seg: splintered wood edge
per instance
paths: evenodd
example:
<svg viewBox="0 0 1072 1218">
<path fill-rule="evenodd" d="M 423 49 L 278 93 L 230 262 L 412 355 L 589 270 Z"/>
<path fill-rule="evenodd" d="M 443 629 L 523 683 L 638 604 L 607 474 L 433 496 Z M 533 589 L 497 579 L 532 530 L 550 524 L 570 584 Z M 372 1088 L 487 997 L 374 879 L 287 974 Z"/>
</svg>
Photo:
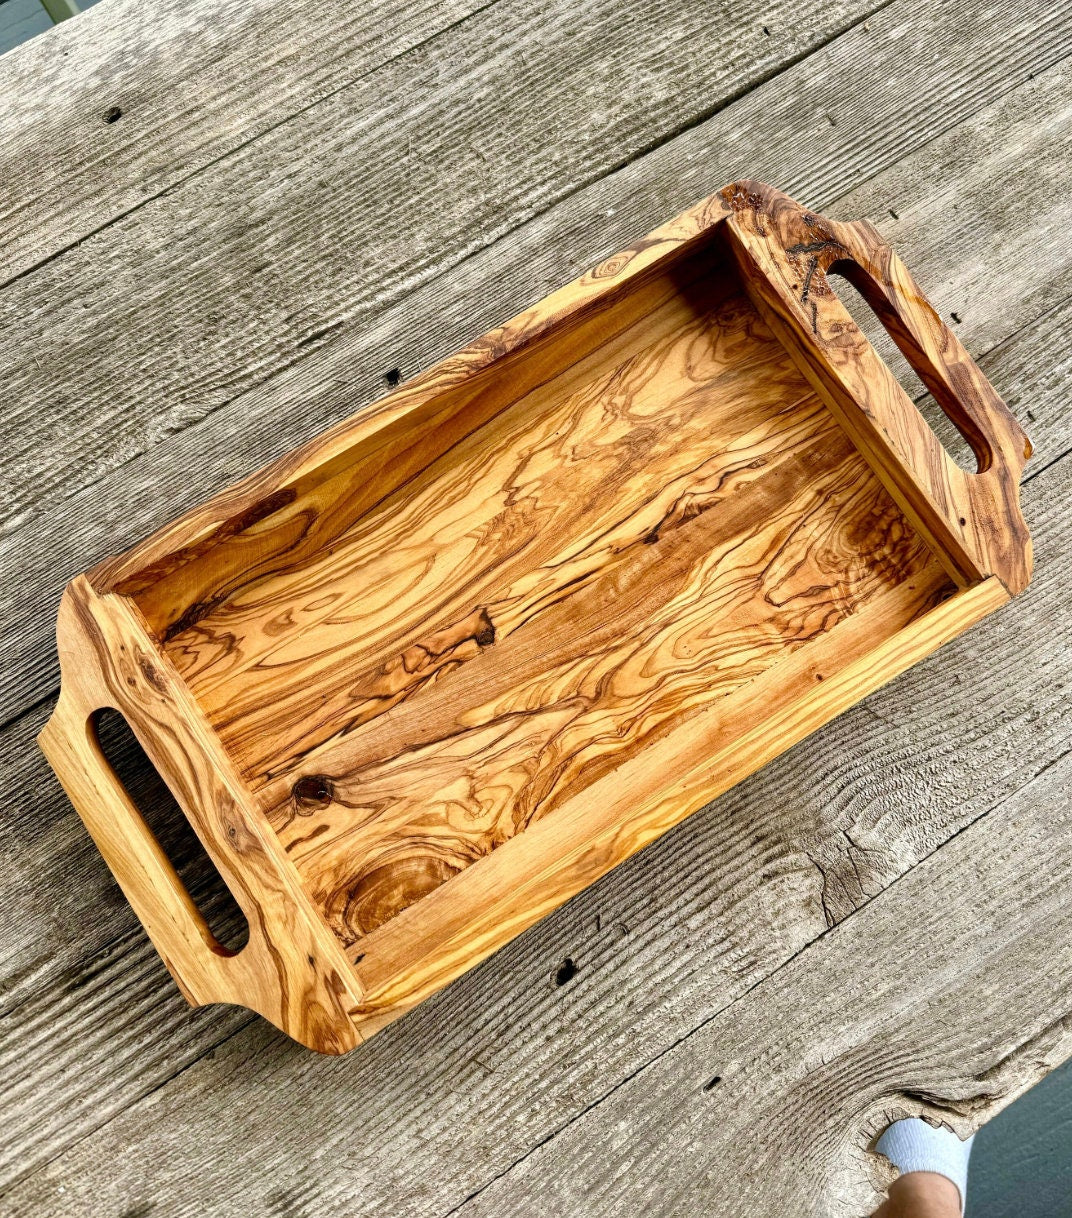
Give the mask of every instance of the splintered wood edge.
<svg viewBox="0 0 1072 1218">
<path fill-rule="evenodd" d="M 67 587 L 57 627 L 63 685 L 56 709 L 38 738 L 42 749 L 183 994 L 194 1005 L 228 1001 L 255 1010 L 297 1041 L 323 1053 L 345 1053 L 363 1038 L 346 1013 L 360 997 L 352 966 L 308 897 L 276 837 L 186 687 L 129 602 L 116 596 L 99 597 L 82 576 Z M 102 754 L 91 722 L 95 713 L 105 707 L 120 711 L 187 817 L 247 919 L 250 939 L 236 954 L 216 942 L 173 867 Z"/>
<path fill-rule="evenodd" d="M 353 949 L 364 996 L 353 1013 L 363 1032 L 370 1035 L 469 969 L 618 864 L 824 724 L 1010 600 L 1009 592 L 996 577 L 955 593 L 876 646 L 874 642 L 892 622 L 903 622 L 948 584 L 943 572 L 933 571 L 895 589 L 809 645 L 798 650 L 708 710 L 557 809 L 554 816 L 531 827 L 366 937 Z M 676 776 L 667 791 L 666 775 Z"/>
</svg>

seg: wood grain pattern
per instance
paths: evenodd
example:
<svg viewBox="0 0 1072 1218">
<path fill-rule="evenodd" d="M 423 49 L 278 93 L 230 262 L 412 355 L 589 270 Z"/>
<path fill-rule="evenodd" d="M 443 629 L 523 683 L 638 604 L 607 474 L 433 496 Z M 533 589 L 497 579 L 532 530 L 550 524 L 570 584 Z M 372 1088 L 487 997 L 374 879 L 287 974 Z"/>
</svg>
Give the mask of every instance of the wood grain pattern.
<svg viewBox="0 0 1072 1218">
<path fill-rule="evenodd" d="M 357 999 L 350 969 L 297 883 L 276 842 L 190 696 L 128 601 L 97 598 L 82 578 L 68 587 L 57 630 L 64 677 L 60 700 L 39 738 L 41 747 L 183 993 L 191 1003 L 234 1002 L 254 1009 L 296 1038 L 325 1052 L 343 1052 L 361 1041 L 346 1013 Z M 96 710 L 115 706 L 124 716 L 195 828 L 249 921 L 249 942 L 235 954 L 217 943 L 172 866 L 101 752 L 91 721 Z"/>
<path fill-rule="evenodd" d="M 941 403 L 974 437 L 1005 497 L 945 494 L 928 447 L 878 445 L 860 419 L 880 418 L 943 450 L 872 351 L 870 379 L 855 368 L 871 350 L 812 265 L 807 286 L 830 301 L 799 333 L 769 302 L 793 273 L 794 235 L 822 222 L 767 186 L 742 182 L 699 205 L 418 379 L 376 410 L 341 425 L 93 572 L 77 586 L 82 603 L 141 623 L 130 639 L 164 657 L 174 714 L 194 717 L 185 766 L 196 770 L 198 737 L 212 734 L 211 755 L 240 773 L 242 833 L 220 837 L 212 785 L 179 801 L 226 861 L 264 926 L 264 941 L 230 959 L 231 974 L 182 950 L 205 931 L 160 860 L 143 886 L 118 868 L 141 913 L 157 893 L 170 918 L 186 918 L 166 957 L 196 1001 L 231 997 L 256 975 L 284 1001 L 253 1000 L 298 1040 L 334 1051 L 374 1031 L 866 691 L 1021 588 L 1030 567 L 1016 487 L 1025 440 L 1003 405 L 932 314 L 922 313 L 956 378 Z M 863 244 L 852 251 L 884 294 L 895 335 L 918 335 L 921 306 L 895 265 Z M 489 888 L 506 882 L 520 900 L 489 927 Z M 776 708 L 787 718 L 757 749 L 743 743 Z M 295 917 L 308 934 L 258 960 Z M 62 704 L 46 742 L 75 731 Z M 274 931 L 256 894 L 263 882 L 273 891 Z M 166 776 L 183 770 L 161 747 L 153 754 Z M 347 1028 L 333 1040 L 319 1012 Z M 407 912 L 409 932 L 386 933 Z"/>
<path fill-rule="evenodd" d="M 962 585 L 996 574 L 1014 594 L 1026 587 L 1031 571 L 1031 543 L 1019 506 L 1019 480 L 1032 447 L 1025 433 L 947 325 L 940 320 L 905 267 L 870 224 L 832 222 L 804 210 L 787 197 L 758 183 L 737 183 L 722 193 L 734 216 L 730 223 L 742 275 L 756 304 L 893 495 L 946 562 L 951 575 Z M 836 271 L 857 286 L 939 405 L 971 446 L 978 467 L 973 473 L 960 469 L 842 306 L 829 276 Z"/>
<path fill-rule="evenodd" d="M 822 208 L 852 190 L 833 214 L 871 217 L 922 275 L 936 307 L 964 318 L 958 332 L 976 355 L 1067 294 L 1069 257 L 1062 233 L 1072 217 L 1061 175 L 1068 145 L 1060 69 L 1045 71 L 1072 47 L 1072 23 L 1067 2 L 1033 13 L 987 0 L 939 14 L 914 0 L 901 0 L 872 19 L 702 122 L 685 126 L 606 179 L 573 181 L 563 201 L 535 216 L 525 212 L 448 271 L 413 290 L 404 261 L 394 265 L 406 299 L 369 307 L 363 281 L 348 288 L 336 276 L 316 291 L 350 319 L 319 347 L 295 347 L 296 366 L 247 392 L 263 357 L 260 342 L 271 325 L 288 351 L 291 310 L 281 304 L 249 335 L 217 332 L 220 310 L 199 311 L 202 292 L 235 293 L 267 255 L 256 243 L 216 245 L 206 279 L 115 275 L 108 242 L 80 247 L 87 262 L 69 305 L 46 285 L 48 335 L 62 333 L 64 341 L 44 347 L 41 324 L 28 332 L 33 354 L 14 354 L 30 297 L 21 296 L 5 330 L 11 360 L 29 380 L 8 385 L 7 434 L 31 459 L 8 467 L 8 486 L 23 504 L 0 538 L 0 614 L 10 623 L 0 640 L 6 679 L 0 691 L 0 716 L 18 713 L 59 680 L 51 640 L 55 606 L 66 581 L 91 562 L 131 546 L 149 531 L 382 394 L 384 370 L 426 368 L 605 252 L 613 251 L 746 168 Z M 303 195 L 272 214 L 273 257 L 308 245 L 299 282 L 310 286 L 323 230 L 300 222 L 313 202 Z M 144 357 L 112 340 L 145 325 L 153 345 L 173 318 L 186 318 L 191 329 L 172 348 L 173 356 L 197 348 L 197 359 L 184 364 Z M 1008 200 L 999 187 L 1029 164 L 1039 192 L 1016 226 L 1004 224 Z M 982 261 L 966 258 L 960 216 L 969 213 L 984 232 L 1002 231 Z M 450 143 L 438 155 L 478 170 L 481 145 Z M 57 445 L 40 410 L 18 404 L 50 402 L 63 419 L 64 443 Z M 76 347 L 88 373 L 77 392 L 60 397 Z M 152 231 L 182 232 L 186 210 L 175 207 L 154 217 Z M 347 239 L 367 250 L 377 230 L 353 214 Z M 244 209 L 250 184 L 233 176 L 227 186 L 231 216 Z M 378 184 L 404 209 L 409 181 L 394 172 Z M 531 158 L 511 168 L 532 186 L 543 171 Z M 435 208 L 469 208 L 470 196 L 441 196 Z M 378 169 L 376 148 L 367 146 L 361 172 Z M 433 236 L 438 250 L 454 249 L 445 228 Z M 36 93 L 48 78 L 37 73 L 22 89 Z M 218 372 L 205 375 L 210 352 L 221 355 Z M 930 191 L 925 173 L 937 171 L 943 183 Z M 645 72 L 655 71 L 645 37 Z M 137 386 L 120 388 L 135 367 Z M 56 478 L 62 497 L 43 491 Z M 958 139 L 939 137 L 960 123 Z M 96 395 L 94 376 L 109 390 Z M 911 206 L 923 194 L 931 206 Z"/>
<path fill-rule="evenodd" d="M 796 648 L 809 643 L 895 583 L 922 572 L 928 554 L 850 447 L 811 402 L 803 421 L 818 421 L 821 429 L 800 444 L 801 423 L 779 437 L 783 447 L 737 453 L 734 468 L 717 473 L 718 497 L 709 503 L 689 495 L 693 516 L 664 519 L 657 539 L 641 529 L 616 563 L 589 580 L 572 579 L 560 599 L 544 598 L 516 629 L 453 675 L 395 707 L 378 732 L 369 724 L 336 747 L 318 749 L 278 786 L 282 799 L 273 816 L 288 852 L 335 930 L 349 943 L 390 918 L 643 750 L 694 712 L 718 702 Z M 740 473 L 755 475 L 757 465 L 765 475 L 739 485 Z"/>
<path fill-rule="evenodd" d="M 284 774 L 309 751 L 382 715 L 434 680 L 504 641 L 568 596 L 573 613 L 578 593 L 611 568 L 619 568 L 698 515 L 718 506 L 795 446 L 809 446 L 823 429 L 833 438 L 828 415 L 741 295 L 715 301 L 695 290 L 688 302 L 677 296 L 630 328 L 463 439 L 306 562 L 246 582 L 199 621 L 168 639 L 168 651 L 253 785 Z"/>
</svg>

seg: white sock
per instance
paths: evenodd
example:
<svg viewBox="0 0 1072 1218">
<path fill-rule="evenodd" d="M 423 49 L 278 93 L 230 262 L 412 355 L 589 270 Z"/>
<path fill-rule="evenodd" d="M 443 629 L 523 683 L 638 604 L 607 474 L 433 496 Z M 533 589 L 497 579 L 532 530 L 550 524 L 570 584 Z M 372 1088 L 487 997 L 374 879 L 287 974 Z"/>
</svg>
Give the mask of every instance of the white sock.
<svg viewBox="0 0 1072 1218">
<path fill-rule="evenodd" d="M 934 1172 L 951 1180 L 959 1189 L 962 1214 L 965 1207 L 968 1164 L 974 1135 L 963 1142 L 948 1129 L 933 1127 L 918 1117 L 895 1122 L 883 1133 L 876 1146 L 877 1151 L 882 1154 L 903 1174 L 914 1171 Z"/>
</svg>

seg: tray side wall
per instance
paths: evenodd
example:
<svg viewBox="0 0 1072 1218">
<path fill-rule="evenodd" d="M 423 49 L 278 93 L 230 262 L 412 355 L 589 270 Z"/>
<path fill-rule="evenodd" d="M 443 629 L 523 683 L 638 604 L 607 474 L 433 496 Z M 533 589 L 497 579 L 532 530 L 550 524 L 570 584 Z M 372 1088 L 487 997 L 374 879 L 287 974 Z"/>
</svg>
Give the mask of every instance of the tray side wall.
<svg viewBox="0 0 1072 1218">
<path fill-rule="evenodd" d="M 930 580 L 894 588 L 890 594 L 792 655 L 725 701 L 717 711 L 697 717 L 562 807 L 551 818 L 510 841 L 355 946 L 355 957 L 364 995 L 356 1015 L 363 1034 L 370 1035 L 472 967 L 508 941 L 685 818 L 1009 600 L 1009 593 L 995 577 L 957 593 L 925 612 L 927 599 L 949 587 L 943 572 L 933 568 Z"/>
<path fill-rule="evenodd" d="M 282 561 L 292 564 L 317 551 L 425 466 L 516 399 L 646 313 L 645 281 L 711 238 L 727 217 L 719 199 L 712 197 L 602 264 L 392 393 L 389 398 L 355 416 L 177 520 L 128 553 L 102 563 L 88 575 L 97 591 L 114 591 L 134 598 L 154 631 L 165 639 L 197 621 L 235 588 Z"/>
<path fill-rule="evenodd" d="M 299 1042 L 324 1053 L 344 1053 L 362 1040 L 349 1015 L 361 997 L 352 966 L 310 902 L 278 842 L 183 685 L 129 603 L 113 595 L 101 599 L 81 576 L 68 587 L 61 608 L 58 631 L 62 678 L 59 703 L 38 741 L 118 882 L 184 995 L 194 1006 L 224 1001 L 252 1008 Z M 235 954 L 218 945 L 168 859 L 101 752 L 91 720 L 105 706 L 120 711 L 173 794 L 248 919 L 249 942 Z"/>
</svg>

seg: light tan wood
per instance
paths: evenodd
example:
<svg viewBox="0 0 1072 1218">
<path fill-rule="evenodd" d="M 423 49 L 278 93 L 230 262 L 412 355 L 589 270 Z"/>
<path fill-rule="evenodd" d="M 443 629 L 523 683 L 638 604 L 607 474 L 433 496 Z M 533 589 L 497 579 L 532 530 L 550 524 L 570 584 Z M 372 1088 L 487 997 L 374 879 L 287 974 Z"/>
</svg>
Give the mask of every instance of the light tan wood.
<svg viewBox="0 0 1072 1218">
<path fill-rule="evenodd" d="M 61 624 L 65 695 L 43 743 L 127 892 L 191 1001 L 243 1001 L 313 1048 L 343 1050 L 445 983 L 704 803 L 1022 588 L 1030 574 L 1030 548 L 1016 490 L 1027 444 L 1015 421 L 873 231 L 821 220 L 761 183 L 740 183 L 706 201 L 389 397 L 73 584 Z M 226 959 L 84 732 L 93 710 L 112 703 L 125 712 L 252 922 L 250 947 Z M 861 266 L 868 297 L 981 458 L 979 475 L 960 472 L 835 297 L 825 275 L 849 264 Z M 130 655 L 150 656 L 149 671 L 130 668 Z"/>
<path fill-rule="evenodd" d="M 61 608 L 58 633 L 63 681 L 58 706 L 39 737 L 41 747 L 184 995 L 193 1004 L 229 1002 L 251 1007 L 296 1038 L 327 1052 L 345 1052 L 362 1039 L 347 1015 L 358 994 L 347 961 L 313 909 L 248 792 L 165 655 L 155 646 L 131 602 L 114 596 L 99 598 L 81 577 L 70 584 Z M 171 864 L 101 752 L 93 727 L 93 715 L 105 706 L 119 709 L 182 807 L 247 918 L 250 940 L 237 954 L 217 943 Z"/>
</svg>

